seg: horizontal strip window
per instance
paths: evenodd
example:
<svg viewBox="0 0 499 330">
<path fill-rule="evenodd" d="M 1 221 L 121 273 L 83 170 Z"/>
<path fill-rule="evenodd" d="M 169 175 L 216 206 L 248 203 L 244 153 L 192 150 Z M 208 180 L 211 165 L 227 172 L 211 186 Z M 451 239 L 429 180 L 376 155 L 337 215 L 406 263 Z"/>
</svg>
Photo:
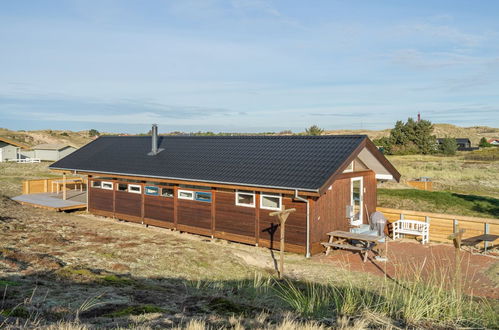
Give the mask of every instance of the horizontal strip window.
<svg viewBox="0 0 499 330">
<path fill-rule="evenodd" d="M 207 186 L 203 186 L 191 185 L 180 184 L 179 187 L 182 188 L 196 190 L 211 190 L 211 187 Z"/>
<path fill-rule="evenodd" d="M 282 204 L 282 198 L 281 194 L 263 194 L 262 192 L 260 200 L 260 207 L 261 209 L 274 210 L 281 210 Z"/>
<path fill-rule="evenodd" d="M 102 181 L 101 184 L 101 188 L 104 189 L 109 190 L 113 190 L 113 182 L 106 181 Z"/>
<path fill-rule="evenodd" d="M 210 192 L 195 192 L 195 199 L 196 201 L 207 202 L 211 202 L 212 200 L 212 193 Z"/>
<path fill-rule="evenodd" d="M 160 188 L 155 186 L 145 186 L 144 191 L 144 192 L 146 195 L 155 196 L 159 196 Z"/>
<path fill-rule="evenodd" d="M 101 188 L 101 181 L 91 181 L 91 187 L 94 188 Z"/>
<path fill-rule="evenodd" d="M 238 206 L 251 207 L 255 207 L 255 192 L 253 191 L 241 191 L 237 190 L 236 195 L 235 204 Z"/>
<path fill-rule="evenodd" d="M 142 190 L 142 187 L 139 185 L 135 185 L 129 184 L 128 187 L 128 192 L 132 193 L 141 194 Z"/>
<path fill-rule="evenodd" d="M 194 199 L 194 193 L 193 191 L 183 190 L 178 190 L 178 197 L 179 199 L 192 200 Z"/>
</svg>

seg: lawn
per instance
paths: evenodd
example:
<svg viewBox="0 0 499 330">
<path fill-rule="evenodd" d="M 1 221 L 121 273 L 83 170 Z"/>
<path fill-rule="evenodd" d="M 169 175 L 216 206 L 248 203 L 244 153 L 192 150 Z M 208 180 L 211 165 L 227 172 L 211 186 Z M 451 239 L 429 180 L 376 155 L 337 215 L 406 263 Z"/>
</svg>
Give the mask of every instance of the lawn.
<svg viewBox="0 0 499 330">
<path fill-rule="evenodd" d="M 424 176 L 432 178 L 434 190 L 441 191 L 446 191 L 458 193 L 499 198 L 499 148 L 487 148 L 483 151 L 469 152 L 461 152 L 454 156 L 421 155 L 399 156 L 388 156 L 388 158 L 402 175 L 402 185 L 386 185 L 387 188 L 401 188 L 406 187 L 405 181 Z"/>
</svg>

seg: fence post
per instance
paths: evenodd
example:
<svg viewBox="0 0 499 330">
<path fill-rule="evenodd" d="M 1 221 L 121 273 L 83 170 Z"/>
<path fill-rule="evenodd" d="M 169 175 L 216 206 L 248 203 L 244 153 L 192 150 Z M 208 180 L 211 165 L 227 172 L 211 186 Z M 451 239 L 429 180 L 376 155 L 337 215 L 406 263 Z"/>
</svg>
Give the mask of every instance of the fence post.
<svg viewBox="0 0 499 330">
<path fill-rule="evenodd" d="M 400 219 L 403 220 L 404 218 L 404 214 L 402 213 L 400 213 Z"/>
<path fill-rule="evenodd" d="M 490 233 L 489 223 L 484 223 L 484 234 L 487 235 Z M 486 251 L 488 248 L 489 242 L 486 240 L 484 240 L 484 250 Z"/>
<path fill-rule="evenodd" d="M 458 229 L 458 221 L 457 219 L 453 219 L 453 233 L 457 233 Z"/>
</svg>

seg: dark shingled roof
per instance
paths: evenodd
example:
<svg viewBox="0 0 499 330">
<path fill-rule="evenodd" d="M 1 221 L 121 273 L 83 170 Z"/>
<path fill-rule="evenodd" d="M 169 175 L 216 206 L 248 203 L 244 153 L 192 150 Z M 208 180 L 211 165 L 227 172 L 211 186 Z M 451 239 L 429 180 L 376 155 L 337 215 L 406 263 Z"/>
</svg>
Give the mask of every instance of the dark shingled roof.
<svg viewBox="0 0 499 330">
<path fill-rule="evenodd" d="M 317 191 L 329 179 L 363 142 L 368 137 L 364 135 L 331 135 L 327 136 L 164 136 L 158 136 L 159 148 L 165 149 L 155 156 L 148 155 L 151 149 L 151 137 L 123 136 L 103 136 L 52 164 L 50 168 L 114 174 L 122 174 L 138 176 L 245 185 L 251 186 L 272 187 Z"/>
</svg>

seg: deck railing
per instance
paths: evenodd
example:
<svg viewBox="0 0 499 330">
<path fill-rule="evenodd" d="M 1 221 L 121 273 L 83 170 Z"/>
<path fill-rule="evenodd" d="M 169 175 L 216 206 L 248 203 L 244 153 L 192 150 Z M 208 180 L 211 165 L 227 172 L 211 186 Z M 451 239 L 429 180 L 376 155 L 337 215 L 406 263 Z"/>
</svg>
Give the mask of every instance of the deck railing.
<svg viewBox="0 0 499 330">
<path fill-rule="evenodd" d="M 454 233 L 457 227 L 460 229 L 465 229 L 463 236 L 464 239 L 485 234 L 499 235 L 499 219 L 473 217 L 424 212 L 377 207 L 378 211 L 382 212 L 390 223 L 400 219 L 408 219 L 422 221 L 426 222 L 430 224 L 430 241 L 450 243 L 448 236 Z"/>
<path fill-rule="evenodd" d="M 17 159 L 12 159 L 8 160 L 11 162 L 24 163 L 40 163 L 41 161 L 41 159 L 39 158 L 19 158 Z"/>
<path fill-rule="evenodd" d="M 53 182 L 62 180 L 62 177 L 57 177 L 59 178 L 41 179 L 29 180 L 23 181 L 22 188 L 22 194 L 44 193 L 51 192 L 57 192 L 57 187 L 53 183 Z M 84 188 L 86 185 L 86 180 L 79 177 L 69 177 L 65 180 L 79 180 L 80 183 L 73 181 L 67 182 L 66 185 L 67 189 L 77 188 L 77 185 L 82 184 Z"/>
</svg>

